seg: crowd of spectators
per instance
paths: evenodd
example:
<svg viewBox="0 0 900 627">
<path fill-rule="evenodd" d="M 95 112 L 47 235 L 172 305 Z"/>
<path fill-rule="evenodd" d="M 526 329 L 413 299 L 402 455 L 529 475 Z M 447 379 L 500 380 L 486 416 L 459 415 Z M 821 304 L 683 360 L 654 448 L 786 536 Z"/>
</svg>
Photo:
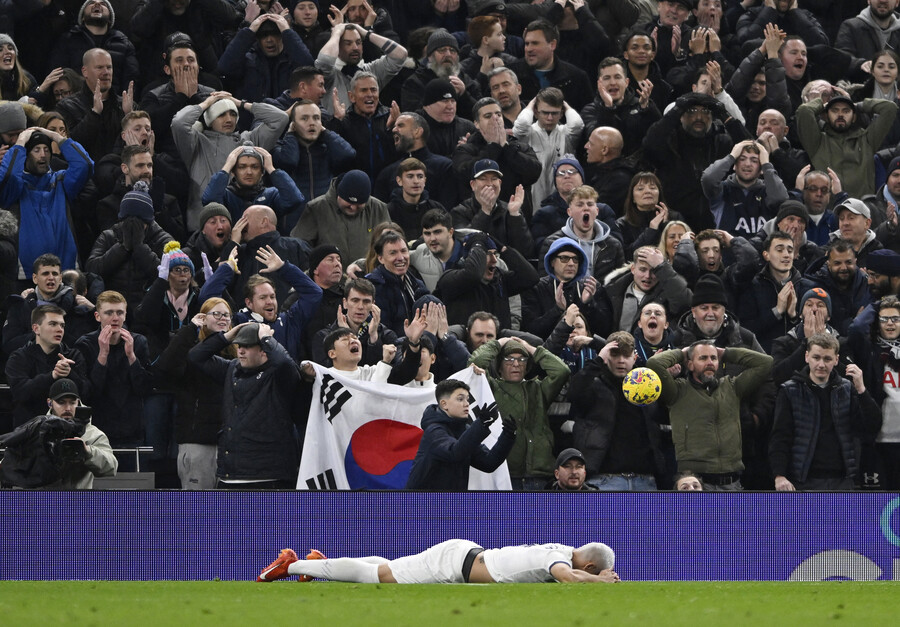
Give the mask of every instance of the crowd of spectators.
<svg viewBox="0 0 900 627">
<path fill-rule="evenodd" d="M 290 488 L 296 481 L 315 372 L 308 360 L 352 378 L 436 389 L 408 488 L 463 490 L 468 467 L 491 471 L 505 461 L 515 490 L 727 490 L 900 489 L 900 73 L 898 0 L 335 0 L 45 0 L 0 3 L 0 359 L 11 399 L 8 446 L 53 435 L 71 471 L 48 473 L 48 484 L 90 488 L 92 478 L 130 469 L 110 451 L 144 447 L 159 488 Z M 646 365 L 662 378 L 662 399 L 649 406 L 630 405 L 620 391 L 627 372 Z M 469 389 L 451 376 L 469 365 L 486 376 L 497 405 L 470 407 Z M 482 443 L 499 417 L 498 443 Z"/>
</svg>

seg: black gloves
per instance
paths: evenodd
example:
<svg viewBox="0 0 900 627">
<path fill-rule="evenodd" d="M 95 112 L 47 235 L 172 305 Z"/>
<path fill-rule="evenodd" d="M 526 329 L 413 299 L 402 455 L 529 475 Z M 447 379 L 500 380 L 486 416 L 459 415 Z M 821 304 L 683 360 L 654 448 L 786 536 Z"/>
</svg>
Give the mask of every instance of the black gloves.
<svg viewBox="0 0 900 627">
<path fill-rule="evenodd" d="M 503 427 L 503 431 L 515 436 L 517 429 L 517 424 L 515 420 L 512 416 L 503 416 L 501 419 Z"/>
<path fill-rule="evenodd" d="M 145 233 L 145 223 L 139 218 L 135 216 L 129 216 L 122 220 L 121 227 L 121 245 L 128 251 L 132 251 L 143 242 Z"/>
<path fill-rule="evenodd" d="M 491 405 L 486 404 L 479 408 L 476 406 L 472 411 L 477 420 L 488 429 L 500 416 L 496 401 L 490 404 Z"/>
</svg>

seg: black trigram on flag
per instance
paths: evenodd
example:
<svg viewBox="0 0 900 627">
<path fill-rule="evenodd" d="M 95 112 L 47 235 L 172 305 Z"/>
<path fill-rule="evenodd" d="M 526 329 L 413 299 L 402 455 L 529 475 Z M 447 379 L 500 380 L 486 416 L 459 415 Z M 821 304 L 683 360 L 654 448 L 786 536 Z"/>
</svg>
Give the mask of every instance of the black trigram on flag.
<svg viewBox="0 0 900 627">
<path fill-rule="evenodd" d="M 309 490 L 336 490 L 337 487 L 332 468 L 318 474 L 315 478 L 306 479 L 306 483 Z"/>
<path fill-rule="evenodd" d="M 326 415 L 327 421 L 332 422 L 334 418 L 340 411 L 343 405 L 352 398 L 352 394 L 347 390 L 336 380 L 330 374 L 323 374 L 320 395 L 320 402 Z"/>
</svg>

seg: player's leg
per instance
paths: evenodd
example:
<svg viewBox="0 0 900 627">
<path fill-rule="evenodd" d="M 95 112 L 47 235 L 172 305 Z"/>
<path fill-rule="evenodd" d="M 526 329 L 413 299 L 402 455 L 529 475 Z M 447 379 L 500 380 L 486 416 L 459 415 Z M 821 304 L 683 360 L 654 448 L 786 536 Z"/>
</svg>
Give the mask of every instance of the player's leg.
<svg viewBox="0 0 900 627">
<path fill-rule="evenodd" d="M 335 581 L 363 583 L 385 583 L 380 580 L 379 575 L 382 566 L 388 569 L 387 562 L 384 558 L 367 557 L 363 558 L 342 558 L 318 560 L 299 560 L 290 564 L 286 572 L 291 575 L 304 575 L 314 578 Z"/>
</svg>

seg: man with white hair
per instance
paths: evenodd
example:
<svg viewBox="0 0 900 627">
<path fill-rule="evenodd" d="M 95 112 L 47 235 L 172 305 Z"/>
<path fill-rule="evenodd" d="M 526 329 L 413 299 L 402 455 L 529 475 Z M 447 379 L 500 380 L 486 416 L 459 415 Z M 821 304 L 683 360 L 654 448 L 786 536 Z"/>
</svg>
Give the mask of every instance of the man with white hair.
<svg viewBox="0 0 900 627">
<path fill-rule="evenodd" d="M 576 548 L 560 544 L 510 546 L 487 550 L 468 540 L 452 539 L 435 545 L 418 554 L 391 560 L 376 556 L 371 557 L 327 559 L 320 551 L 311 550 L 306 560 L 300 560 L 292 549 L 283 549 L 277 559 L 260 573 L 257 582 L 268 582 L 298 574 L 301 581 L 309 581 L 314 578 L 361 583 L 528 583 L 560 582 L 613 583 L 621 581 L 614 569 L 615 555 L 612 549 L 603 543 L 589 543 Z"/>
</svg>

